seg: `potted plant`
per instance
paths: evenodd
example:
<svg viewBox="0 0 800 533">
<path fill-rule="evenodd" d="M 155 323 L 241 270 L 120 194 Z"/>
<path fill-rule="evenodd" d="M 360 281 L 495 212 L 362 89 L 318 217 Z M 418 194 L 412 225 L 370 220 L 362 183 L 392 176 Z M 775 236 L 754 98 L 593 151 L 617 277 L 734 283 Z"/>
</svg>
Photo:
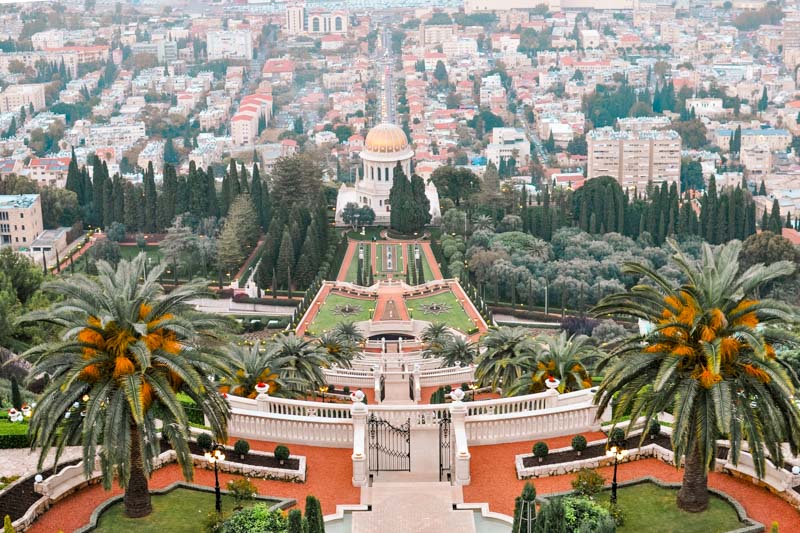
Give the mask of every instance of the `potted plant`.
<svg viewBox="0 0 800 533">
<path fill-rule="evenodd" d="M 655 437 L 659 435 L 661 430 L 661 426 L 657 419 L 651 421 L 649 426 L 648 433 L 652 441 Z"/>
<path fill-rule="evenodd" d="M 277 445 L 274 451 L 274 457 L 278 460 L 280 465 L 284 465 L 284 463 L 290 456 L 290 451 L 287 446 L 281 445 Z"/>
<path fill-rule="evenodd" d="M 243 439 L 235 441 L 234 448 L 234 452 L 239 455 L 240 459 L 244 460 L 246 455 L 250 452 L 250 447 L 249 442 Z"/>
<path fill-rule="evenodd" d="M 196 441 L 199 447 L 204 451 L 209 451 L 212 447 L 213 443 L 211 435 L 204 432 L 197 435 Z"/>
<path fill-rule="evenodd" d="M 586 450 L 587 444 L 587 439 L 582 435 L 577 435 L 572 438 L 571 445 L 572 449 L 576 452 L 577 456 L 581 456 L 582 451 Z"/>
<path fill-rule="evenodd" d="M 535 443 L 532 449 L 533 454 L 537 459 L 540 464 L 547 456 L 549 452 L 549 447 L 544 441 L 540 441 Z"/>
</svg>

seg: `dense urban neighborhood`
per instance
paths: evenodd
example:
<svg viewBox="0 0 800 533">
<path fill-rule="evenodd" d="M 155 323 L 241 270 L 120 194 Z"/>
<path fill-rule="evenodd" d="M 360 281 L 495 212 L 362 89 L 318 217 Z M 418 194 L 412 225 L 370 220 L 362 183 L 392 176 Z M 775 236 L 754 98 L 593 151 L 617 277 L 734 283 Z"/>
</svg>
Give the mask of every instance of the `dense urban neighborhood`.
<svg viewBox="0 0 800 533">
<path fill-rule="evenodd" d="M 424 533 L 452 529 L 477 533 L 800 532 L 800 4 L 792 0 L 182 0 L 40 0 L 0 4 L 0 514 L 5 532 Z"/>
</svg>

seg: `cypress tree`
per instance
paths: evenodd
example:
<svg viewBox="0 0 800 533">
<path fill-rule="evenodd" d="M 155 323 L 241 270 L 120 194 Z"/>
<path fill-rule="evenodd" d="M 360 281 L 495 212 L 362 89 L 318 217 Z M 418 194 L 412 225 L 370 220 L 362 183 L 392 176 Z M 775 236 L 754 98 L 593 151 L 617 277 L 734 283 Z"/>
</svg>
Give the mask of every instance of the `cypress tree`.
<svg viewBox="0 0 800 533">
<path fill-rule="evenodd" d="M 313 496 L 309 495 L 306 498 L 306 503 L 305 512 L 308 523 L 308 533 L 324 533 L 325 530 L 321 508 L 319 500 Z"/>
<path fill-rule="evenodd" d="M 157 217 L 157 195 L 154 178 L 154 172 L 152 162 L 148 162 L 148 167 L 143 179 L 144 183 L 145 217 L 145 226 L 144 230 L 151 233 L 156 231 Z"/>
<path fill-rule="evenodd" d="M 766 196 L 767 194 L 764 181 L 762 178 L 758 192 L 758 195 L 761 196 Z"/>
<path fill-rule="evenodd" d="M 219 206 L 220 216 L 225 217 L 229 209 L 232 198 L 231 180 L 227 172 L 223 176 L 221 190 Z"/>
<path fill-rule="evenodd" d="M 97 226 L 102 226 L 104 218 L 103 214 L 104 202 L 104 193 L 105 179 L 101 162 L 99 158 L 95 157 L 93 161 L 92 177 L 93 179 L 93 196 L 92 223 Z"/>
<path fill-rule="evenodd" d="M 68 170 L 65 188 L 75 193 L 80 204 L 83 205 L 84 196 L 83 189 L 83 184 L 78 166 L 74 148 L 73 148 Z"/>
<path fill-rule="evenodd" d="M 180 194 L 176 194 L 174 210 L 176 214 L 184 214 L 190 212 L 190 194 L 187 192 Z M 177 177 L 177 185 L 176 189 L 179 191 L 187 191 L 189 185 L 185 176 L 182 175 Z"/>
<path fill-rule="evenodd" d="M 176 203 L 178 191 L 178 182 L 174 167 L 170 164 L 165 164 L 163 173 L 162 190 L 157 199 L 157 223 L 160 228 L 166 228 L 170 226 L 176 214 Z M 191 194 L 191 191 L 184 191 L 183 194 Z"/>
<path fill-rule="evenodd" d="M 231 197 L 231 203 L 241 192 L 241 184 L 240 186 L 236 163 L 234 159 L 231 158 L 229 168 L 230 189 Z"/>
<path fill-rule="evenodd" d="M 270 287 L 272 283 L 272 277 L 274 270 L 274 266 L 275 264 L 271 250 L 265 247 L 262 253 L 254 278 L 259 289 L 266 291 L 268 287 Z"/>
<path fill-rule="evenodd" d="M 239 173 L 240 187 L 240 193 L 245 194 L 249 193 L 249 184 L 248 182 L 249 176 L 243 161 L 240 165 Z"/>
<path fill-rule="evenodd" d="M 536 515 L 536 502 L 535 504 L 536 493 L 534 485 L 530 482 L 526 482 L 521 495 L 515 498 L 515 503 L 513 517 L 512 533 L 534 531 L 534 527 Z"/>
<path fill-rule="evenodd" d="M 368 286 L 370 286 L 374 285 L 374 270 L 371 265 L 369 271 L 369 279 Z"/>
<path fill-rule="evenodd" d="M 363 275 L 363 268 L 364 260 L 360 256 L 357 260 L 356 284 L 360 286 L 364 286 Z"/>
<path fill-rule="evenodd" d="M 294 274 L 294 279 L 298 287 L 308 287 L 313 280 L 317 269 L 315 258 L 315 253 L 312 235 L 308 234 L 306 238 L 293 270 Z"/>
<path fill-rule="evenodd" d="M 123 181 L 120 175 L 117 173 L 114 177 L 112 183 L 112 220 L 118 222 L 124 222 L 125 208 L 125 203 Z"/>
<path fill-rule="evenodd" d="M 704 210 L 708 210 L 706 214 L 705 212 L 707 225 L 704 229 L 704 239 L 710 243 L 716 243 L 716 240 L 718 233 L 717 227 L 718 223 L 717 211 L 718 207 L 718 203 L 716 183 L 713 173 L 709 179 L 708 190 L 705 197 L 706 203 L 703 207 Z"/>
<path fill-rule="evenodd" d="M 112 183 L 108 180 L 104 183 L 103 192 L 103 222 L 102 220 L 103 227 L 107 229 L 114 220 L 114 210 L 113 187 Z"/>
<path fill-rule="evenodd" d="M 137 216 L 137 211 L 136 206 L 137 202 L 136 189 L 132 182 L 124 180 L 123 190 L 124 204 L 128 208 L 124 210 L 123 221 L 128 231 L 135 232 L 139 230 Z"/>
<path fill-rule="evenodd" d="M 293 509 L 289 511 L 288 518 L 288 524 L 287 533 L 304 533 L 302 514 L 299 509 Z"/>
<path fill-rule="evenodd" d="M 295 262 L 295 252 L 290 233 L 288 229 L 284 229 L 276 264 L 276 271 L 277 281 L 280 286 L 285 288 L 289 288 L 289 281 L 290 271 Z"/>
<path fill-rule="evenodd" d="M 782 221 L 780 213 L 780 206 L 778 200 L 774 199 L 773 202 L 770 216 L 768 229 L 777 235 L 782 235 Z"/>
<path fill-rule="evenodd" d="M 205 177 L 206 204 L 207 210 L 206 216 L 213 217 L 220 217 L 219 209 L 219 205 L 216 188 L 216 183 L 213 168 L 209 165 L 206 170 Z"/>
<path fill-rule="evenodd" d="M 16 376 L 12 375 L 10 380 L 11 382 L 11 402 L 14 408 L 20 410 L 22 407 L 23 402 Z"/>
<path fill-rule="evenodd" d="M 85 166 L 81 168 L 81 173 L 82 187 L 83 197 L 81 201 L 81 206 L 90 206 L 93 200 L 93 185 L 87 168 Z"/>
<path fill-rule="evenodd" d="M 768 209 L 764 209 L 761 220 L 760 227 L 762 231 L 768 231 L 769 229 L 769 216 L 767 210 Z"/>
<path fill-rule="evenodd" d="M 267 230 L 267 225 L 263 211 L 263 201 L 262 184 L 258 165 L 254 163 L 252 174 L 252 181 L 250 187 L 250 195 L 253 206 L 258 216 L 259 223 L 262 229 Z"/>
</svg>

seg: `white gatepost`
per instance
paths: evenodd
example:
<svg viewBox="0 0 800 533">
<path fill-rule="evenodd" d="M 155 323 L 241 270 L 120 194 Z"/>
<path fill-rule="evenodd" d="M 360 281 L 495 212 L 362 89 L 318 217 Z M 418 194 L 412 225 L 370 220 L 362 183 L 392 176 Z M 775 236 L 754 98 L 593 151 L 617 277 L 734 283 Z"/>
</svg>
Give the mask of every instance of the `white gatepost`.
<svg viewBox="0 0 800 533">
<path fill-rule="evenodd" d="M 381 386 L 382 366 L 374 365 L 373 370 L 374 386 L 373 384 L 374 394 L 376 403 L 380 403 L 381 393 Z"/>
<path fill-rule="evenodd" d="M 256 392 L 258 393 L 256 398 L 257 406 L 258 410 L 264 412 L 269 412 L 270 410 L 269 403 L 270 405 L 270 398 L 268 393 L 269 389 L 269 385 L 258 383 L 255 388 Z"/>
<path fill-rule="evenodd" d="M 364 392 L 359 390 L 351 394 L 352 405 L 351 406 L 351 412 L 353 432 L 353 444 L 352 463 L 353 471 L 352 482 L 354 486 L 359 487 L 367 486 L 368 480 L 368 474 L 366 448 L 366 427 L 368 411 L 367 406 L 363 403 L 364 397 Z"/>
<path fill-rule="evenodd" d="M 452 430 L 455 437 L 455 485 L 469 485 L 471 480 L 470 475 L 470 462 L 471 456 L 468 446 L 465 424 L 465 420 L 467 413 L 467 407 L 462 400 L 466 394 L 459 387 L 451 392 L 451 398 L 450 411 L 452 423 Z"/>
</svg>

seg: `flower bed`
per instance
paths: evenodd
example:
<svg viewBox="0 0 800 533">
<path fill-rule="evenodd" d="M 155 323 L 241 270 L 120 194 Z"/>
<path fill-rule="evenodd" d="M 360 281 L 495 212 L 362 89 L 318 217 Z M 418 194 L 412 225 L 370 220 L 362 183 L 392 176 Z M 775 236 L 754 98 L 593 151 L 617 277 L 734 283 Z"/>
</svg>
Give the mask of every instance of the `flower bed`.
<svg viewBox="0 0 800 533">
<path fill-rule="evenodd" d="M 31 475 L 19 479 L 9 485 L 0 492 L 0 508 L 3 516 L 9 515 L 13 523 L 25 516 L 33 506 L 43 498 L 48 499 L 41 494 L 35 491 L 34 487 L 35 483 L 35 475 Z M 58 471 L 60 471 L 65 467 L 79 463 L 81 461 L 77 459 L 71 461 L 62 463 L 58 465 Z M 53 475 L 55 468 L 51 468 L 41 471 L 41 475 L 46 479 Z"/>
<path fill-rule="evenodd" d="M 305 456 L 290 455 L 282 464 L 271 452 L 250 451 L 242 457 L 231 447 L 225 446 L 225 453 L 226 459 L 217 463 L 219 470 L 224 472 L 244 475 L 250 477 L 297 482 L 302 483 L 306 481 L 306 460 Z M 190 441 L 189 445 L 194 465 L 203 468 L 213 468 L 204 455 L 204 451 L 195 441 Z M 161 447 L 166 450 L 171 448 L 167 440 L 162 440 Z"/>
<path fill-rule="evenodd" d="M 591 441 L 580 456 L 570 447 L 554 449 L 540 462 L 533 454 L 520 454 L 515 457 L 515 462 L 518 479 L 545 477 L 579 471 L 584 468 L 595 468 L 609 464 L 613 464 L 613 459 L 605 455 L 607 439 Z M 674 456 L 671 450 L 670 436 L 660 434 L 652 440 L 647 436 L 639 448 L 640 435 L 630 436 L 625 442 L 625 447 L 628 451 L 626 456 L 621 462 L 647 457 L 656 457 L 666 462 L 671 462 Z"/>
</svg>

